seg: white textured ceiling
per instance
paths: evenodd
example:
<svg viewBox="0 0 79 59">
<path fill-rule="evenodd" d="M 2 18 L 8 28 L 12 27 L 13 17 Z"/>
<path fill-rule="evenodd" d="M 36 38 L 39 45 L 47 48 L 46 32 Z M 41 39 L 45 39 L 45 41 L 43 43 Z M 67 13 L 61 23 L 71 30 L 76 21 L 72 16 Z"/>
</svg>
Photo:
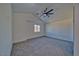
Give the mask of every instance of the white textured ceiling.
<svg viewBox="0 0 79 59">
<path fill-rule="evenodd" d="M 47 3 L 43 4 L 33 3 L 14 3 L 13 5 L 12 3 L 13 11 L 16 12 L 27 12 L 25 13 L 29 12 L 33 12 L 34 14 L 34 12 L 45 8 L 51 5 L 52 4 L 45 4 Z"/>
<path fill-rule="evenodd" d="M 50 20 L 51 21 L 61 20 L 69 18 L 73 16 L 73 4 L 61 4 L 47 3 L 18 3 L 16 4 L 17 3 L 13 4 L 12 5 L 13 10 L 12 8 L 13 12 L 18 12 L 31 13 L 35 13 L 33 14 L 40 12 L 46 8 L 47 7 L 54 8 L 56 13 L 52 16 L 51 16 L 47 22 Z"/>
</svg>

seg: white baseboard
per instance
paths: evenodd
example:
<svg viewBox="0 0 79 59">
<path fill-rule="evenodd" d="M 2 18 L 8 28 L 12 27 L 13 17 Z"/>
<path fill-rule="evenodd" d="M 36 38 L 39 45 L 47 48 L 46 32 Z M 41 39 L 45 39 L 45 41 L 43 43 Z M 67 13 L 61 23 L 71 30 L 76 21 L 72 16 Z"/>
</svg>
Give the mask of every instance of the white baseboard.
<svg viewBox="0 0 79 59">
<path fill-rule="evenodd" d="M 53 36 L 45 35 L 48 37 L 55 38 L 60 40 L 67 41 L 74 42 L 65 38 L 55 36 L 51 35 Z"/>
<path fill-rule="evenodd" d="M 40 37 L 45 35 L 37 35 L 35 36 L 26 37 L 26 39 L 18 40 L 19 41 L 14 41 L 13 44 L 16 43 L 25 41 L 29 39 Z"/>
</svg>

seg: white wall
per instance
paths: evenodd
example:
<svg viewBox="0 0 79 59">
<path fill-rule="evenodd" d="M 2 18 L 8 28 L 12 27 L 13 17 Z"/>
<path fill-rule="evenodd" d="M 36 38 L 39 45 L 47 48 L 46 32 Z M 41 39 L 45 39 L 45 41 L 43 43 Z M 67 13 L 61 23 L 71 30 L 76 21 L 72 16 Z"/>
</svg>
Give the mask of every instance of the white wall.
<svg viewBox="0 0 79 59">
<path fill-rule="evenodd" d="M 4 55 L 2 56 L 6 55 L 4 56 L 10 55 L 12 46 L 12 40 L 11 42 L 12 38 L 12 26 L 11 28 L 12 24 L 11 21 L 12 23 L 11 16 L 11 5 L 9 4 L 0 4 L 0 55 Z"/>
<path fill-rule="evenodd" d="M 46 25 L 46 30 L 47 28 L 46 33 L 47 31 L 47 36 L 59 39 L 69 41 L 73 41 L 73 19 L 72 18 L 70 19 L 63 20 L 52 22 Z"/>
<path fill-rule="evenodd" d="M 75 55 L 79 56 L 79 4 L 76 4 L 75 6 L 74 13 L 75 17 L 74 15 L 74 55 Z"/>
<path fill-rule="evenodd" d="M 13 14 L 13 25 L 14 23 L 13 28 L 14 28 L 13 31 L 14 32 L 13 35 L 14 39 L 13 37 L 14 40 L 13 41 L 14 43 L 26 40 L 32 38 L 42 36 L 44 35 L 44 26 L 43 22 L 42 22 L 37 18 L 30 13 L 19 13 L 17 12 Z M 33 26 L 35 24 L 39 24 L 41 28 L 41 32 L 37 33 L 34 33 Z M 28 21 L 29 20 L 31 21 Z"/>
<path fill-rule="evenodd" d="M 56 12 L 53 17 L 49 20 L 49 22 L 46 26 L 46 32 L 47 36 L 59 39 L 69 41 L 73 41 L 73 5 L 72 4 L 70 5 L 60 5 L 60 7 L 57 7 Z"/>
</svg>

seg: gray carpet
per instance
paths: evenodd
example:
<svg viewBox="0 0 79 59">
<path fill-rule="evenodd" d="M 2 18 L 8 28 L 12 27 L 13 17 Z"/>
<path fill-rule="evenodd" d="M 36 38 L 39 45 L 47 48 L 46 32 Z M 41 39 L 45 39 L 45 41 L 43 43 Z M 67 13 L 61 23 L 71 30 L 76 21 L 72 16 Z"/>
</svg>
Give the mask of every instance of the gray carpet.
<svg viewBox="0 0 79 59">
<path fill-rule="evenodd" d="M 11 55 L 14 56 L 72 56 L 73 54 L 73 43 L 72 42 L 68 42 L 59 40 L 46 37 L 40 37 L 38 38 L 30 39 L 26 41 L 19 43 L 13 45 L 13 47 Z"/>
</svg>

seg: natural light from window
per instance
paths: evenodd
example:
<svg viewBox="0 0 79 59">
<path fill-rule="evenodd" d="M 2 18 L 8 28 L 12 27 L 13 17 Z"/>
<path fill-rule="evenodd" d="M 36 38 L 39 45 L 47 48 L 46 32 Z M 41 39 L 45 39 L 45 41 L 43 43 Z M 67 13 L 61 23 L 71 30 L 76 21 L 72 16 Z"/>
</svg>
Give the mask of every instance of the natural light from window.
<svg viewBox="0 0 79 59">
<path fill-rule="evenodd" d="M 40 32 L 40 25 L 35 24 L 34 27 L 34 32 Z"/>
</svg>

